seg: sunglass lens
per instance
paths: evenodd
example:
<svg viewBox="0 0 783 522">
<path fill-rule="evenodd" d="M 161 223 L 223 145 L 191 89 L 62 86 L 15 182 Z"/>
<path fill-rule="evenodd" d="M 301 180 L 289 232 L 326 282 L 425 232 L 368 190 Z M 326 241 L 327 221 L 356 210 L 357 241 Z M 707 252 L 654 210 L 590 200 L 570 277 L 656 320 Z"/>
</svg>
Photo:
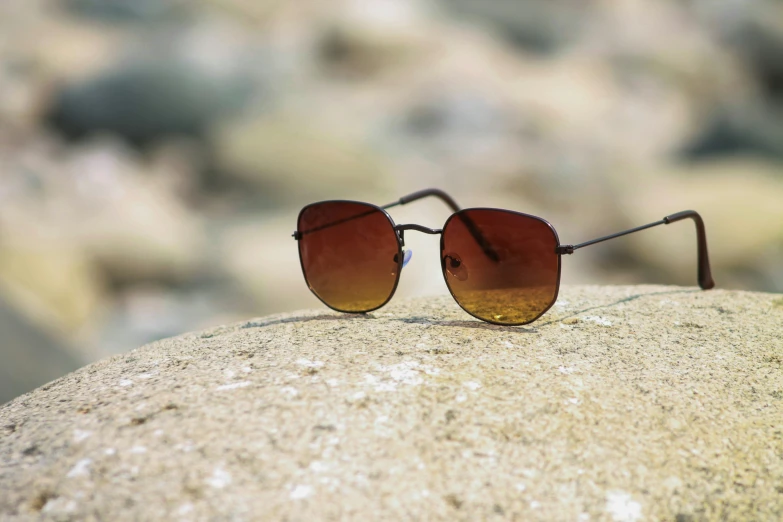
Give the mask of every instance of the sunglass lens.
<svg viewBox="0 0 783 522">
<path fill-rule="evenodd" d="M 480 319 L 497 324 L 512 325 L 526 324 L 536 319 L 549 309 L 556 299 L 559 285 L 560 259 L 556 252 L 558 240 L 553 228 L 545 221 L 536 217 L 509 211 L 486 209 L 468 209 L 455 214 L 448 220 L 443 230 L 441 260 L 446 283 L 455 299 L 465 311 Z"/>
<path fill-rule="evenodd" d="M 353 202 L 324 202 L 306 206 L 299 215 L 298 224 L 300 258 L 305 278 L 312 292 L 331 308 L 346 312 L 366 312 L 377 308 L 386 303 L 393 293 L 398 280 L 401 254 L 396 232 L 388 215 L 381 209 L 369 204 Z"/>
</svg>

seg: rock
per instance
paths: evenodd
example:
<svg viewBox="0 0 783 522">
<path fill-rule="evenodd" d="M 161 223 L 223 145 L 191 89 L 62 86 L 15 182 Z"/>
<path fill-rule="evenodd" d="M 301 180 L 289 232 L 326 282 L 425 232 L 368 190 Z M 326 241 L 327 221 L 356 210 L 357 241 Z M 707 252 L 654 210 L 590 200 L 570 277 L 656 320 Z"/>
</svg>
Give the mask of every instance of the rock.
<svg viewBox="0 0 783 522">
<path fill-rule="evenodd" d="M 324 309 L 279 315 L 173 338 L 95 363 L 0 407 L 0 517 L 169 519 L 173 518 L 356 519 L 599 519 L 613 520 L 776 519 L 783 517 L 783 439 L 779 428 L 783 412 L 783 307 L 780 295 L 719 290 L 705 292 L 690 288 L 649 286 L 643 287 L 565 287 L 551 312 L 527 327 L 501 327 L 475 321 L 447 297 L 401 301 L 368 315 L 343 315 Z"/>
<path fill-rule="evenodd" d="M 132 1 L 122 0 L 68 0 L 64 2 L 73 13 L 89 18 L 95 18 L 102 21 L 121 22 L 149 22 L 183 14 L 185 4 L 172 0 L 136 0 Z"/>
<path fill-rule="evenodd" d="M 325 128 L 300 115 L 280 115 L 276 116 L 260 116 L 226 126 L 217 137 L 219 150 L 218 169 L 243 182 L 247 186 L 256 190 L 278 194 L 280 200 L 312 201 L 344 196 L 347 191 L 380 191 L 390 183 L 385 162 L 372 149 L 353 137 L 342 136 L 339 129 Z"/>
<path fill-rule="evenodd" d="M 145 176 L 145 166 L 131 151 L 114 141 L 95 140 L 66 150 L 56 146 L 36 144 L 26 145 L 24 152 L 7 163 L 5 190 L 0 190 L 0 231 L 5 239 L 0 239 L 0 245 L 21 237 L 31 248 L 43 250 L 35 244 L 66 245 L 99 267 L 102 276 L 111 283 L 124 284 L 136 282 L 184 281 L 203 271 L 203 255 L 207 242 L 201 219 L 181 199 L 163 172 L 157 177 Z"/>
<path fill-rule="evenodd" d="M 262 45 L 237 25 L 218 18 L 152 26 L 132 33 L 124 47 L 116 52 L 112 64 L 86 77 L 65 80 L 51 102 L 46 121 L 69 138 L 78 139 L 95 134 L 108 133 L 122 137 L 134 145 L 146 147 L 172 137 L 203 137 L 211 127 L 238 113 L 258 94 L 268 62 Z"/>
<path fill-rule="evenodd" d="M 54 336 L 77 339 L 89 329 L 90 324 L 106 305 L 108 296 L 96 266 L 83 252 L 63 241 L 36 242 L 32 241 L 10 241 L 0 241 L 0 294 L 33 322 Z M 97 356 L 85 346 L 79 345 L 81 356 L 87 360 L 93 359 Z"/>
<path fill-rule="evenodd" d="M 202 136 L 210 125 L 228 113 L 231 103 L 242 98 L 243 93 L 232 86 L 221 85 L 184 64 L 157 59 L 130 64 L 80 84 L 67 86 L 55 100 L 48 117 L 49 123 L 67 136 L 76 139 L 100 133 L 110 133 L 123 137 L 131 143 L 142 146 L 173 136 Z"/>
<path fill-rule="evenodd" d="M 681 153 L 684 158 L 691 160 L 700 160 L 743 154 L 751 154 L 764 158 L 777 161 L 783 160 L 783 125 L 780 120 L 783 113 L 783 104 L 778 108 L 757 103 L 753 106 L 731 106 L 719 111 L 708 120 L 696 137 L 683 145 Z"/>
<path fill-rule="evenodd" d="M 76 350 L 36 326 L 21 314 L 0 295 L 0 331 L 2 335 L 0 346 L 0 360 L 4 361 L 0 366 L 0 405 L 49 381 L 83 366 L 85 359 L 75 354 Z"/>
<path fill-rule="evenodd" d="M 587 2 L 576 4 L 565 2 L 531 1 L 521 5 L 513 0 L 492 0 L 481 2 L 473 2 L 469 0 L 445 0 L 440 3 L 448 10 L 461 17 L 465 17 L 491 26 L 510 41 L 530 51 L 542 53 L 553 53 L 577 39 L 585 27 L 584 20 L 599 7 L 596 2 Z"/>
</svg>

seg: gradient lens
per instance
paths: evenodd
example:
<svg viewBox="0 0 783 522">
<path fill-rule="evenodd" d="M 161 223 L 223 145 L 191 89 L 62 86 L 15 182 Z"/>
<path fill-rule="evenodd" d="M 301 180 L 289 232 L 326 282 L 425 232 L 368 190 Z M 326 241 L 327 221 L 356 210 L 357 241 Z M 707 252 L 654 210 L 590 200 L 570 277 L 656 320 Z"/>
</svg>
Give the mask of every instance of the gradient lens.
<svg viewBox="0 0 783 522">
<path fill-rule="evenodd" d="M 450 217 L 443 229 L 441 258 L 445 280 L 454 298 L 465 311 L 480 319 L 497 324 L 514 325 L 529 323 L 543 314 L 556 300 L 559 281 L 560 259 L 555 250 L 559 242 L 553 228 L 545 221 L 536 217 L 509 211 L 490 209 L 471 209 L 461 211 Z"/>
<path fill-rule="evenodd" d="M 305 278 L 310 289 L 329 307 L 344 312 L 364 312 L 376 309 L 387 302 L 395 290 L 399 275 L 401 251 L 392 221 L 384 211 L 372 205 L 354 202 L 324 202 L 306 206 L 299 215 L 298 224 L 300 258 Z"/>
</svg>

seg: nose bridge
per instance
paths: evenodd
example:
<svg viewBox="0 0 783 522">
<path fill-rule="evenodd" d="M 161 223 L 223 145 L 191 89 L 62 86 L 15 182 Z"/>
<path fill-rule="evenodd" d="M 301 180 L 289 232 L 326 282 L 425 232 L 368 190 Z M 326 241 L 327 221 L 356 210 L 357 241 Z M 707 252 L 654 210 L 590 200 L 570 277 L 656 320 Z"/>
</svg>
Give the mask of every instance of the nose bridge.
<svg viewBox="0 0 783 522">
<path fill-rule="evenodd" d="M 442 233 L 442 229 L 434 229 L 426 227 L 416 224 L 404 224 L 400 225 L 397 225 L 394 227 L 396 231 L 401 232 L 401 233 L 407 230 L 413 230 L 427 234 L 433 235 L 437 235 Z"/>
</svg>

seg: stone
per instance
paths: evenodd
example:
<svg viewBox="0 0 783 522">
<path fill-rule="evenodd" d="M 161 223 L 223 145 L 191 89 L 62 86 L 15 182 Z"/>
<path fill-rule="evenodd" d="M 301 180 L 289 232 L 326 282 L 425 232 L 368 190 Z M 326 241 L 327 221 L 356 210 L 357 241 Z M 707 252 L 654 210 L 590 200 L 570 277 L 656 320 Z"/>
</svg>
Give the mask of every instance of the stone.
<svg viewBox="0 0 783 522">
<path fill-rule="evenodd" d="M 218 168 L 251 189 L 278 194 L 278 200 L 294 199 L 298 201 L 335 198 L 347 191 L 379 192 L 391 184 L 386 162 L 368 146 L 355 139 L 341 135 L 340 130 L 314 124 L 309 116 L 281 114 L 246 119 L 224 127 L 216 138 L 219 152 Z"/>
<path fill-rule="evenodd" d="M 123 61 L 118 65 L 81 81 L 65 85 L 54 97 L 46 117 L 48 123 L 68 138 L 79 139 L 102 133 L 109 133 L 123 138 L 134 145 L 145 147 L 171 137 L 203 138 L 211 127 L 239 111 L 252 94 L 253 88 L 252 82 L 229 67 L 217 71 L 171 51 L 162 51 L 154 57 L 134 58 Z M 161 47 L 176 47 L 180 40 L 169 34 L 152 39 Z"/>
<path fill-rule="evenodd" d="M 0 518 L 197 519 L 474 519 L 603 520 L 780 519 L 783 515 L 783 340 L 781 295 L 763 293 L 656 286 L 576 287 L 564 287 L 555 306 L 538 321 L 523 327 L 499 327 L 473 320 L 448 297 L 401 300 L 368 315 L 345 315 L 322 309 L 276 315 L 172 338 L 92 364 L 0 407 Z"/>
<path fill-rule="evenodd" d="M 3 362 L 0 366 L 0 405 L 16 397 L 78 368 L 83 365 L 86 358 L 78 355 L 74 349 L 55 336 L 42 330 L 29 320 L 0 294 L 0 358 Z"/>
</svg>

